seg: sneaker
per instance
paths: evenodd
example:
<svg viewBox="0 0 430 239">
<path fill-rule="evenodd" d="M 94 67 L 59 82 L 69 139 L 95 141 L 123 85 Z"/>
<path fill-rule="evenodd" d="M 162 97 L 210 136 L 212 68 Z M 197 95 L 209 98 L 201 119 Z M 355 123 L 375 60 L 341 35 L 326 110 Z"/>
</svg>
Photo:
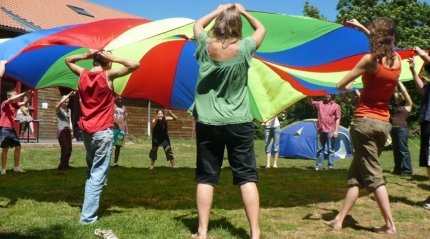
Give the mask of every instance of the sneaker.
<svg viewBox="0 0 430 239">
<path fill-rule="evenodd" d="M 114 163 L 113 166 L 114 167 L 119 167 L 119 164 L 118 163 Z"/>
<path fill-rule="evenodd" d="M 153 170 L 154 168 L 154 166 L 150 166 L 150 168 L 148 169 Z"/>
<path fill-rule="evenodd" d="M 22 173 L 27 171 L 24 171 L 19 165 L 18 167 L 14 167 L 14 172 L 21 172 Z"/>
<path fill-rule="evenodd" d="M 424 209 L 430 210 L 430 203 L 428 202 L 426 203 L 424 203 L 423 206 Z"/>
<path fill-rule="evenodd" d="M 97 236 L 101 237 L 105 239 L 118 239 L 118 237 L 111 231 L 113 230 L 105 230 L 99 229 L 95 229 L 94 234 Z"/>
<path fill-rule="evenodd" d="M 6 169 L 2 169 L 1 171 L 1 175 L 6 175 Z"/>
<path fill-rule="evenodd" d="M 328 166 L 329 171 L 330 170 L 334 169 L 334 166 Z"/>
<path fill-rule="evenodd" d="M 324 168 L 316 167 L 315 170 L 318 171 L 322 171 L 323 169 Z"/>
</svg>

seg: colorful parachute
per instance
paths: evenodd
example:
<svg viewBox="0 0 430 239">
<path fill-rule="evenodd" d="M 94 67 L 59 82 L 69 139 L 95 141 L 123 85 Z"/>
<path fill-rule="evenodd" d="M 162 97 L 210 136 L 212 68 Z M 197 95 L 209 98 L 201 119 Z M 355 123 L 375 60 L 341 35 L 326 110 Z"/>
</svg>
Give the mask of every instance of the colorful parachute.
<svg viewBox="0 0 430 239">
<path fill-rule="evenodd" d="M 43 88 L 57 86 L 77 88 L 77 77 L 71 73 L 64 63 L 64 58 L 69 55 L 86 52 L 88 48 L 112 50 L 114 55 L 138 61 L 142 64 L 139 69 L 127 76 L 115 80 L 114 85 L 116 92 L 124 97 L 150 100 L 169 108 L 185 110 L 192 104 L 199 65 L 194 57 L 195 43 L 191 40 L 193 20 L 180 18 L 151 21 L 140 19 L 113 19 L 73 26 L 67 26 L 31 33 L 12 39 L 0 44 L 0 59 L 7 60 L 6 76 L 19 80 L 32 88 Z M 249 80 L 248 85 L 252 112 L 255 118 L 261 121 L 265 121 L 298 101 L 307 95 L 321 95 L 337 92 L 336 85 L 368 50 L 368 40 L 365 35 L 354 29 L 330 22 L 303 17 L 257 12 L 251 13 L 265 25 L 267 32 L 265 40 L 256 53 L 249 71 Z M 412 79 L 405 60 L 413 55 L 411 51 L 399 50 L 403 62 L 401 80 Z M 252 30 L 250 26 L 245 23 L 243 34 L 248 36 Z M 81 67 L 91 67 L 91 61 L 81 61 Z M 421 67 L 423 63 L 421 59 L 416 58 L 417 66 Z M 361 83 L 358 79 L 354 87 L 361 88 Z M 113 64 L 113 68 L 121 66 Z"/>
</svg>

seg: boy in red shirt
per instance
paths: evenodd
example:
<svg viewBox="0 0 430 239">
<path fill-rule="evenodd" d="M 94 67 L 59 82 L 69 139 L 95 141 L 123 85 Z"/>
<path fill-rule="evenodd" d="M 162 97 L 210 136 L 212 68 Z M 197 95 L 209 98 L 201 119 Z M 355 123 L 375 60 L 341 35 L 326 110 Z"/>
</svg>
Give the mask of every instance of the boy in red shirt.
<svg viewBox="0 0 430 239">
<path fill-rule="evenodd" d="M 15 147 L 14 156 L 14 172 L 25 172 L 20 166 L 20 161 L 19 163 L 21 146 L 19 139 L 13 126 L 17 110 L 19 109 L 21 105 L 25 105 L 32 95 L 32 91 L 27 91 L 23 93 L 17 94 L 17 92 L 13 90 L 7 92 L 7 99 L 1 103 L 0 128 L 0 146 L 2 149 L 2 153 L 1 158 L 2 164 L 1 175 L 6 175 L 6 170 L 8 151 L 9 148 Z M 26 100 L 22 102 L 17 102 L 17 100 L 24 96 L 28 96 Z"/>
</svg>

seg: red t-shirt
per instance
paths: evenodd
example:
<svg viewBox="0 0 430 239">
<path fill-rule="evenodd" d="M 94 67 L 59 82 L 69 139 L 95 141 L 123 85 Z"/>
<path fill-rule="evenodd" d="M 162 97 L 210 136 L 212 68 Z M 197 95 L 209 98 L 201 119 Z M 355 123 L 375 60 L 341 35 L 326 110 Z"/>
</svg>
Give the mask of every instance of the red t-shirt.
<svg viewBox="0 0 430 239">
<path fill-rule="evenodd" d="M 114 117 L 114 92 L 109 88 L 107 76 L 107 72 L 105 71 L 92 72 L 85 70 L 81 73 L 78 85 L 78 96 L 79 94 L 81 113 L 79 123 L 80 130 L 90 134 L 113 127 Z"/>
<path fill-rule="evenodd" d="M 19 110 L 19 106 L 17 102 L 6 103 L 6 101 L 1 104 L 0 127 L 2 127 L 13 128 L 13 126 L 17 110 L 18 108 Z"/>
<path fill-rule="evenodd" d="M 362 78 L 363 84 L 363 89 L 360 96 L 359 102 L 354 112 L 354 116 L 362 117 L 366 117 L 373 118 L 385 121 L 389 121 L 390 117 L 388 104 L 391 98 L 398 81 L 401 71 L 401 67 L 396 69 L 392 69 L 388 68 L 381 63 L 378 63 L 377 68 L 375 72 L 370 74 L 368 73 L 363 74 Z"/>
</svg>

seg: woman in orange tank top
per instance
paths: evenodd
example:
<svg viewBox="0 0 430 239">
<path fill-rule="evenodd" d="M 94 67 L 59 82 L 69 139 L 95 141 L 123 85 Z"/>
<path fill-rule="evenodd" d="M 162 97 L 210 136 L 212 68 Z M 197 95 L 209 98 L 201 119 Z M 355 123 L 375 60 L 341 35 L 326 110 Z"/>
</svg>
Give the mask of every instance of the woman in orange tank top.
<svg viewBox="0 0 430 239">
<path fill-rule="evenodd" d="M 342 229 L 343 221 L 354 205 L 359 195 L 359 188 L 364 187 L 374 194 L 386 224 L 379 228 L 375 228 L 375 231 L 390 234 L 394 234 L 396 230 L 390 207 L 388 195 L 383 177 L 379 159 L 390 129 L 388 105 L 390 99 L 398 82 L 401 66 L 401 61 L 395 50 L 395 24 L 390 18 L 376 18 L 371 23 L 368 30 L 355 19 L 348 21 L 350 25 L 364 32 L 370 39 L 370 53 L 366 54 L 346 76 L 336 85 L 339 90 L 351 90 L 355 79 L 362 75 L 363 88 L 359 101 L 354 112 L 354 117 L 351 124 L 351 136 L 354 149 L 354 157 L 348 173 L 348 188 L 342 209 L 334 219 L 325 223 L 337 230 Z"/>
</svg>

